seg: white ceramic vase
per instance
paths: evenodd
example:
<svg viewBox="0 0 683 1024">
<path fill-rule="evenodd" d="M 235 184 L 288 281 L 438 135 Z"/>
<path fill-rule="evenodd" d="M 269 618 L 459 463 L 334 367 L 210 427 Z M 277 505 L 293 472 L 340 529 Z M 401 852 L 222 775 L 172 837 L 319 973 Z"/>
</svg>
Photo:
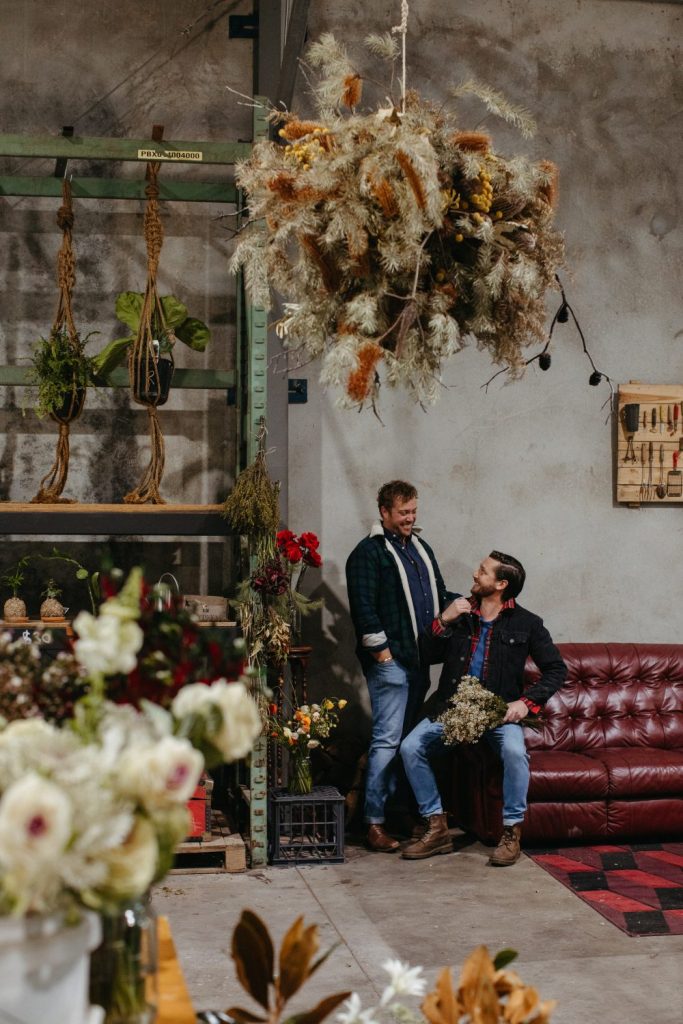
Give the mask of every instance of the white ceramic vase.
<svg viewBox="0 0 683 1024">
<path fill-rule="evenodd" d="M 100 1024 L 104 1015 L 100 1008 L 89 1006 L 88 991 L 90 953 L 100 942 L 101 928 L 98 916 L 87 912 L 76 926 L 66 926 L 59 915 L 15 918 L 0 916 L 0 1021 L 10 1021 L 14 1024 Z"/>
</svg>

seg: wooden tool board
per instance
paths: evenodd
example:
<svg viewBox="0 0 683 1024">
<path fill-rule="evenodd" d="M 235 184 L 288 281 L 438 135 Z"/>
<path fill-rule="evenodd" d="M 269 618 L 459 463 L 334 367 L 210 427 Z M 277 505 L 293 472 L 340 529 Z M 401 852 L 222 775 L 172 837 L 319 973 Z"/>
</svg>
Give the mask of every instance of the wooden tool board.
<svg viewBox="0 0 683 1024">
<path fill-rule="evenodd" d="M 683 472 L 683 385 L 665 385 L 630 383 L 618 387 L 618 417 L 616 455 L 617 463 L 616 479 L 617 501 L 631 505 L 662 505 L 683 503 L 683 497 L 677 493 L 679 482 L 683 484 L 683 477 L 668 475 L 674 468 L 674 452 L 678 452 L 678 469 Z M 639 405 L 638 429 L 631 435 L 625 424 L 625 407 L 631 404 Z M 661 499 L 656 492 L 661 478 L 667 493 Z M 663 466 L 660 473 L 660 446 L 663 457 Z M 627 455 L 634 456 L 636 461 L 625 461 Z M 632 447 L 627 443 L 632 435 Z M 675 419 L 676 406 L 679 411 Z"/>
</svg>

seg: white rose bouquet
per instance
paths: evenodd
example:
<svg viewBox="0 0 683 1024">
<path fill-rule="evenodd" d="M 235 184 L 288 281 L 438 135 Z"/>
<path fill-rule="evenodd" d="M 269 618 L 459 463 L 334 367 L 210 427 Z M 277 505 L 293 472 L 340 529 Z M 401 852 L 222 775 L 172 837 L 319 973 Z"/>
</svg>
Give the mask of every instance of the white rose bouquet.
<svg viewBox="0 0 683 1024">
<path fill-rule="evenodd" d="M 110 910 L 122 901 L 139 897 L 170 868 L 175 847 L 188 831 L 187 804 L 206 764 L 201 748 L 211 752 L 213 762 L 233 760 L 247 753 L 262 726 L 256 705 L 242 682 L 206 685 L 201 722 L 196 714 L 173 713 L 149 704 L 141 710 L 105 703 L 95 724 L 79 715 L 72 724 L 61 729 L 40 719 L 13 721 L 0 731 L 0 913 L 54 912 L 79 905 Z"/>
<path fill-rule="evenodd" d="M 80 906 L 109 910 L 142 894 L 170 868 L 175 847 L 188 831 L 187 805 L 204 768 L 246 757 L 262 729 L 261 714 L 244 678 L 216 678 L 220 651 L 206 668 L 206 682 L 167 684 L 162 705 L 133 690 L 129 704 L 116 689 L 117 704 L 109 700 L 109 679 L 138 671 L 138 658 L 153 659 L 155 644 L 149 638 L 187 631 L 188 641 L 195 642 L 191 622 L 173 623 L 174 608 L 164 608 L 155 619 L 153 595 L 136 569 L 122 587 L 104 603 L 97 617 L 82 612 L 73 623 L 78 635 L 70 658 L 85 696 L 77 699 L 70 718 L 62 714 L 50 723 L 42 716 L 42 707 L 34 698 L 45 675 L 38 650 L 4 645 L 12 668 L 0 679 L 0 767 L 0 914 L 52 913 Z M 229 641 L 221 659 L 233 670 L 239 663 L 234 641 Z M 31 693 L 24 693 L 19 676 L 31 674 Z"/>
</svg>

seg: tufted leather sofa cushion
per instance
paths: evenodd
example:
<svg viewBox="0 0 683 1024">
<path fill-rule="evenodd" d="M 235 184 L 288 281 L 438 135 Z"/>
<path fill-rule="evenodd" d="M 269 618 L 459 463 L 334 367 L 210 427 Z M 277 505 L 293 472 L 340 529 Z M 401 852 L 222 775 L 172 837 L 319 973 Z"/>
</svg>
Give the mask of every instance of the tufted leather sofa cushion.
<svg viewBox="0 0 683 1024">
<path fill-rule="evenodd" d="M 537 732 L 528 731 L 527 746 L 530 750 L 570 750 L 575 752 L 618 747 L 654 747 L 662 749 L 683 749 L 683 658 L 681 645 L 594 644 L 560 644 L 560 649 L 568 667 L 568 679 L 563 688 L 546 705 L 547 724 Z M 528 664 L 528 680 L 539 677 L 536 668 Z"/>
<path fill-rule="evenodd" d="M 523 831 L 525 845 L 569 841 L 594 841 L 641 837 L 649 839 L 683 835 L 683 645 L 590 643 L 558 645 L 568 667 L 568 682 L 546 705 L 542 729 L 524 731 L 531 769 L 528 809 Z M 455 788 L 454 810 L 462 825 L 487 842 L 497 842 L 502 826 L 502 767 L 486 743 L 454 750 Z M 538 677 L 538 670 L 529 662 L 526 672 L 529 682 Z"/>
</svg>

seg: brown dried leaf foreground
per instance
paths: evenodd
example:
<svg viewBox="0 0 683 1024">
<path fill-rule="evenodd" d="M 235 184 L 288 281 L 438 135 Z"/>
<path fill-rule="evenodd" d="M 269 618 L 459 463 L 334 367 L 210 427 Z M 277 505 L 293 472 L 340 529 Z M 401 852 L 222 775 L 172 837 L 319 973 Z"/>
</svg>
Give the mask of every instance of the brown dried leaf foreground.
<svg viewBox="0 0 683 1024">
<path fill-rule="evenodd" d="M 239 1024 L 276 1024 L 282 1017 L 286 1004 L 325 961 L 333 949 L 315 959 L 319 946 L 318 929 L 316 925 L 305 926 L 301 916 L 296 919 L 283 938 L 278 961 L 279 973 L 276 977 L 274 971 L 275 954 L 272 940 L 266 924 L 252 911 L 244 910 L 234 931 L 232 941 L 232 954 L 240 984 L 265 1011 L 265 1016 L 240 1007 L 231 1007 L 226 1012 Z M 288 1024 L 318 1024 L 352 993 L 347 991 L 328 996 L 311 1009 L 288 1017 Z"/>
<path fill-rule="evenodd" d="M 427 1024 L 548 1024 L 556 1002 L 552 1000 L 541 1001 L 537 989 L 525 985 L 516 973 L 505 968 L 517 956 L 513 950 L 502 950 L 493 960 L 484 945 L 476 948 L 463 965 L 457 990 L 453 986 L 451 970 L 444 967 L 439 973 L 434 990 L 425 997 L 421 1007 Z M 326 960 L 335 947 L 315 959 L 319 946 L 318 926 L 305 926 L 302 915 L 296 919 L 283 938 L 278 960 L 279 975 L 275 976 L 275 950 L 268 928 L 256 914 L 244 909 L 233 934 L 232 952 L 238 978 L 243 988 L 264 1009 L 262 1014 L 239 1007 L 231 1007 L 225 1012 L 239 1024 L 276 1024 L 281 1020 L 287 1003 Z M 326 997 L 310 1010 L 297 1013 L 286 1018 L 286 1024 L 319 1024 L 349 996 L 351 992 L 341 992 Z"/>
<path fill-rule="evenodd" d="M 492 960 L 486 946 L 478 946 L 464 963 L 457 991 L 453 989 L 451 970 L 444 967 L 438 976 L 435 990 L 425 997 L 421 1008 L 429 1024 L 519 1024 L 548 1024 L 552 1012 L 556 1005 L 554 1000 L 541 1001 L 537 989 L 525 985 L 516 973 L 497 966 L 498 962 L 507 963 L 511 958 L 507 951 Z"/>
</svg>

